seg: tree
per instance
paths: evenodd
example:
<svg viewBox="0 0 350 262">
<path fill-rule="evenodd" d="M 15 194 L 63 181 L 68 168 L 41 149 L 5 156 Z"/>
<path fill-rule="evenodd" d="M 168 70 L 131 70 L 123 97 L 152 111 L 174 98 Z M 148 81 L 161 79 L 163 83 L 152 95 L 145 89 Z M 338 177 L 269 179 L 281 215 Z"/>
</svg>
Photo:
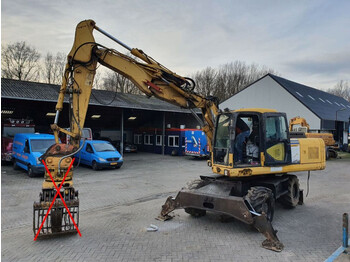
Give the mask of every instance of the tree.
<svg viewBox="0 0 350 262">
<path fill-rule="evenodd" d="M 30 81 L 35 81 L 39 79 L 39 70 L 40 68 L 39 63 L 40 55 L 38 51 L 34 48 L 27 45 L 25 41 L 17 42 L 6 46 L 2 46 L 2 57 L 1 66 L 2 76 L 7 78 Z"/>
<path fill-rule="evenodd" d="M 270 69 L 265 66 L 260 66 L 256 64 L 247 65 L 245 62 L 239 61 L 236 61 L 219 66 L 216 70 L 210 67 L 208 67 L 195 73 L 193 77 L 196 83 L 196 91 L 200 94 L 204 96 L 212 95 L 218 97 L 221 102 L 228 98 L 240 91 L 247 86 L 261 77 L 268 73 L 277 74 L 274 70 Z"/>
<path fill-rule="evenodd" d="M 103 82 L 104 82 L 103 86 L 105 90 L 113 91 L 123 93 L 137 94 L 141 94 L 141 92 L 130 80 L 118 73 L 110 71 L 106 73 L 106 77 L 104 77 Z"/>
<path fill-rule="evenodd" d="M 326 91 L 329 93 L 333 94 L 337 96 L 342 97 L 346 100 L 350 102 L 350 86 L 348 82 L 348 81 L 341 80 L 332 88 L 330 88 Z"/>
<path fill-rule="evenodd" d="M 196 91 L 204 96 L 212 96 L 215 94 L 213 93 L 216 89 L 215 88 L 215 79 L 217 78 L 217 74 L 216 70 L 210 67 L 208 67 L 198 72 L 194 75 L 194 79 L 196 83 Z"/>
<path fill-rule="evenodd" d="M 66 56 L 62 53 L 57 52 L 56 56 L 52 55 L 52 53 L 47 53 L 44 60 L 44 68 L 43 77 L 45 82 L 51 84 L 61 84 L 64 70 L 66 62 Z"/>
</svg>

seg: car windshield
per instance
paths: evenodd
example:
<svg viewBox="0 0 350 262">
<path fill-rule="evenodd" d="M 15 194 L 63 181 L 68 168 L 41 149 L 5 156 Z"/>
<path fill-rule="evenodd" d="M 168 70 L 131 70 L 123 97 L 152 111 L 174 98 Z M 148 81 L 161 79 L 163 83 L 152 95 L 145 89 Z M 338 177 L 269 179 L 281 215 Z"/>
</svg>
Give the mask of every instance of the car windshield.
<svg viewBox="0 0 350 262">
<path fill-rule="evenodd" d="M 32 152 L 45 152 L 51 145 L 55 144 L 55 140 L 53 139 L 33 139 L 29 142 L 31 143 L 31 148 Z"/>
<path fill-rule="evenodd" d="M 114 146 L 108 143 L 93 143 L 93 146 L 97 152 L 110 151 L 115 151 L 117 150 L 113 147 Z"/>
</svg>

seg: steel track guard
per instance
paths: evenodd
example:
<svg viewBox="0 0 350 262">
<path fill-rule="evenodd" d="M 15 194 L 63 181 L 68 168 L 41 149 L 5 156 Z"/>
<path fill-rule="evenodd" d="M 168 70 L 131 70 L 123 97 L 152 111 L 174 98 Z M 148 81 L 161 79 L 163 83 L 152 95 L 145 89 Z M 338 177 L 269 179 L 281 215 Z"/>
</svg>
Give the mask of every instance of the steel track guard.
<svg viewBox="0 0 350 262">
<path fill-rule="evenodd" d="M 176 209 L 185 208 L 193 208 L 216 212 L 231 216 L 245 223 L 253 226 L 267 238 L 262 242 L 262 246 L 267 249 L 279 252 L 283 250 L 284 246 L 279 240 L 276 234 L 277 231 L 274 230 L 271 223 L 267 219 L 265 213 L 253 215 L 246 205 L 242 197 L 213 195 L 207 193 L 199 190 L 190 190 L 184 189 L 179 192 L 175 198 L 171 197 L 168 197 L 165 203 L 162 207 L 162 209 L 158 219 L 164 221 L 173 218 L 168 214 Z"/>
</svg>

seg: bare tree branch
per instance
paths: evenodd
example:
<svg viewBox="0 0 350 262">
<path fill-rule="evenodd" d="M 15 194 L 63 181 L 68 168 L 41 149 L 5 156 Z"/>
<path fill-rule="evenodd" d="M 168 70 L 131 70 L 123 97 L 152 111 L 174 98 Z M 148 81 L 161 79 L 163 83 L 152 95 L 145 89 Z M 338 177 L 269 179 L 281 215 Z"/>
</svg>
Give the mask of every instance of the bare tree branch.
<svg viewBox="0 0 350 262">
<path fill-rule="evenodd" d="M 57 53 L 54 57 L 51 53 L 47 53 L 44 59 L 44 68 L 43 72 L 44 76 L 44 81 L 50 84 L 59 84 L 62 82 L 63 72 L 65 67 L 66 59 L 65 55 L 62 53 Z"/>
<path fill-rule="evenodd" d="M 193 77 L 196 83 L 196 91 L 204 96 L 212 95 L 218 97 L 220 101 L 222 101 L 230 97 L 240 91 L 251 83 L 255 81 L 264 75 L 268 73 L 277 74 L 274 70 L 270 69 L 265 66 L 260 66 L 256 64 L 247 65 L 245 62 L 239 61 L 235 61 L 220 66 L 216 69 L 209 67 L 195 73 Z"/>
<path fill-rule="evenodd" d="M 342 97 L 346 100 L 350 102 L 350 86 L 348 81 L 341 80 L 332 88 L 330 88 L 326 91 L 329 93 L 336 95 L 340 97 Z"/>
<path fill-rule="evenodd" d="M 2 57 L 1 66 L 2 76 L 8 78 L 22 80 L 31 81 L 35 81 L 39 79 L 40 66 L 39 65 L 40 54 L 36 49 L 31 47 L 26 44 L 23 40 L 22 42 L 17 42 L 6 46 L 2 46 Z"/>
</svg>

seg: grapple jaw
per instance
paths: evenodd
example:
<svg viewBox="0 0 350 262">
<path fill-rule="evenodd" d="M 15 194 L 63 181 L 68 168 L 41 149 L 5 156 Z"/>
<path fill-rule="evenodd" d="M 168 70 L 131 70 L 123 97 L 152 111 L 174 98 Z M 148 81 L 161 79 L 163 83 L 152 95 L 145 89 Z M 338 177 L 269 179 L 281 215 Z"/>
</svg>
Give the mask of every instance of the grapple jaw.
<svg viewBox="0 0 350 262">
<path fill-rule="evenodd" d="M 241 197 L 218 195 L 220 194 L 211 194 L 217 185 L 210 185 L 194 190 L 182 189 L 175 198 L 170 196 L 162 207 L 161 212 L 157 219 L 164 221 L 173 218 L 168 214 L 176 209 L 185 208 L 192 208 L 216 212 L 233 217 L 247 224 L 254 226 L 262 234 L 267 238 L 262 243 L 262 247 L 278 252 L 283 251 L 284 245 L 279 240 L 276 234 L 277 231 L 274 230 L 271 223 L 266 217 L 265 213 L 258 214 L 249 210 L 243 198 Z M 224 190 L 218 190 L 215 192 L 224 192 Z M 204 188 L 208 187 L 208 191 Z"/>
<path fill-rule="evenodd" d="M 40 201 L 34 202 L 33 207 L 33 230 L 35 237 L 40 229 L 40 232 L 37 238 L 49 237 L 55 235 L 70 234 L 77 233 L 76 229 L 73 222 L 70 217 L 67 210 L 62 201 L 59 197 L 56 198 L 48 215 L 47 214 L 51 204 L 53 199 L 56 194 L 56 190 L 52 189 L 43 189 L 43 191 L 40 195 Z M 78 192 L 73 190 L 75 188 L 64 188 L 61 193 L 70 212 L 77 226 L 79 225 L 79 205 Z M 42 224 L 43 221 L 47 215 L 47 217 L 44 223 Z"/>
</svg>

